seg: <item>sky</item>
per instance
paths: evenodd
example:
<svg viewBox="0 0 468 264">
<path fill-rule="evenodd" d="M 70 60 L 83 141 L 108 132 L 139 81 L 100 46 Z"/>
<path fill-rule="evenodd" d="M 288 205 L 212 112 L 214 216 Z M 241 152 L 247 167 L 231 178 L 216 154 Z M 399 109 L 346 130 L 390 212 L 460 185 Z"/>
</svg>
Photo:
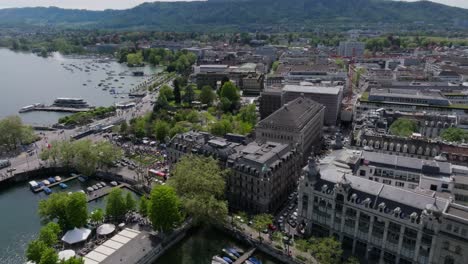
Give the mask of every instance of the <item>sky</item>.
<svg viewBox="0 0 468 264">
<path fill-rule="evenodd" d="M 0 0 L 0 8 L 20 7 L 43 6 L 55 6 L 64 8 L 85 9 L 93 10 L 114 9 L 124 9 L 133 7 L 144 2 L 152 2 L 156 0 Z M 449 5 L 461 7 L 468 9 L 468 0 L 432 0 L 433 2 L 437 2 Z M 167 1 L 182 1 L 180 0 L 164 0 Z M 407 1 L 418 1 L 416 0 L 404 0 Z"/>
</svg>

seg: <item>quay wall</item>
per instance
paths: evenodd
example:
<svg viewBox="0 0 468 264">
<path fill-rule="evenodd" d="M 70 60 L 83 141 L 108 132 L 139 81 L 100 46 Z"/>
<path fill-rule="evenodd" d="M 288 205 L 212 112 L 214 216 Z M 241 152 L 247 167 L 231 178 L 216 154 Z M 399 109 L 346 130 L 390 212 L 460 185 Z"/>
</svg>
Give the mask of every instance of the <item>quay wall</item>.
<svg viewBox="0 0 468 264">
<path fill-rule="evenodd" d="M 152 264 L 167 251 L 187 236 L 188 231 L 193 227 L 190 223 L 175 231 L 163 239 L 162 243 L 155 247 L 151 250 L 147 252 L 142 258 L 134 264 Z"/>
<path fill-rule="evenodd" d="M 304 264 L 296 259 L 294 259 L 284 254 L 283 254 L 282 250 L 277 249 L 272 246 L 268 244 L 262 243 L 255 239 L 238 230 L 225 226 L 214 226 L 219 230 L 233 237 L 238 240 L 242 241 L 248 244 L 253 247 L 255 247 L 260 251 L 268 255 L 281 263 L 290 264 Z"/>
</svg>

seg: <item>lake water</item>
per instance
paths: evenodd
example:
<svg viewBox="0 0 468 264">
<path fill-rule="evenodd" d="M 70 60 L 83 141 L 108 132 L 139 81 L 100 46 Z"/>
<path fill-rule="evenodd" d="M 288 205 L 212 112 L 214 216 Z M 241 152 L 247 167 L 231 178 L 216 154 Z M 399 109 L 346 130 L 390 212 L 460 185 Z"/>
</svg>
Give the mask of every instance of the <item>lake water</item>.
<svg viewBox="0 0 468 264">
<path fill-rule="evenodd" d="M 10 115 L 17 115 L 21 107 L 37 103 L 51 104 L 56 97 L 77 97 L 85 99 L 92 106 L 109 106 L 115 103 L 128 100 L 127 95 L 123 94 L 116 97 L 109 92 L 113 87 L 117 93 L 126 93 L 135 86 L 144 81 L 146 77 L 135 77 L 132 72 L 136 70 L 150 74 L 161 71 L 163 69 L 148 66 L 141 68 L 130 68 L 113 60 L 100 58 L 66 57 L 56 53 L 51 57 L 43 58 L 34 54 L 14 52 L 7 49 L 0 49 L 0 118 Z M 65 113 L 35 112 L 20 114 L 24 122 L 35 125 L 52 124 Z M 102 90 L 106 84 L 110 90 Z"/>
<path fill-rule="evenodd" d="M 37 234 L 41 226 L 41 221 L 37 213 L 38 205 L 40 200 L 47 198 L 47 195 L 42 192 L 35 194 L 30 190 L 27 182 L 13 185 L 7 188 L 0 189 L 0 210 L 1 214 L 0 221 L 0 263 L 5 264 L 15 264 L 24 263 L 24 251 L 27 245 Z M 57 186 L 52 188 L 53 193 L 62 191 L 71 192 L 83 190 L 87 187 L 96 183 L 91 180 L 83 184 L 77 180 L 67 182 L 68 189 L 62 190 Z M 106 200 L 102 198 L 87 204 L 90 211 L 99 207 L 103 208 Z"/>
</svg>

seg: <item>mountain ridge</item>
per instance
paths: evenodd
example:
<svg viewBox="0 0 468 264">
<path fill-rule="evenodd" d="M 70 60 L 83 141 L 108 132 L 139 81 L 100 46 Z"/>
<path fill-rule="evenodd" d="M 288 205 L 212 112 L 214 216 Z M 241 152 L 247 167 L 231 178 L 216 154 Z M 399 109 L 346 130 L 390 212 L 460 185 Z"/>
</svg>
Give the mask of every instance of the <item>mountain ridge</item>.
<svg viewBox="0 0 468 264">
<path fill-rule="evenodd" d="M 130 9 L 95 11 L 72 9 L 63 9 L 55 7 L 37 7 L 0 9 L 0 25 L 8 26 L 23 25 L 40 25 L 82 28 L 122 29 L 139 28 L 185 31 L 192 30 L 197 27 L 233 27 L 242 28 L 263 25 L 279 26 L 298 25 L 311 26 L 315 24 L 340 23 L 357 23 L 370 24 L 381 23 L 410 25 L 418 21 L 429 21 L 434 24 L 451 24 L 456 19 L 468 20 L 468 9 L 448 6 L 428 1 L 408 2 L 381 0 L 229 0 L 209 0 L 207 1 L 181 2 L 160 2 L 144 3 Z"/>
</svg>

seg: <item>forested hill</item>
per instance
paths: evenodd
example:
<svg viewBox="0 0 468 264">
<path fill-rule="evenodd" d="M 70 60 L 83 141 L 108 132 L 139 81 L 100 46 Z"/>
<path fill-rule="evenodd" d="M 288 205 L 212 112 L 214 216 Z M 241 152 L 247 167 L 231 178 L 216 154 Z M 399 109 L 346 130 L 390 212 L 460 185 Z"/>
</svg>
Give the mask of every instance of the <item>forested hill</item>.
<svg viewBox="0 0 468 264">
<path fill-rule="evenodd" d="M 82 10 L 71 10 L 56 8 L 24 8 L 0 9 L 0 26 L 37 25 L 48 25 L 90 28 L 129 29 L 133 28 L 187 31 L 192 30 L 208 30 L 214 28 L 247 28 L 267 26 L 278 26 L 301 25 L 307 27 L 319 24 L 347 24 L 351 23 L 374 24 L 378 23 L 410 25 L 423 22 L 427 24 L 438 25 L 444 24 L 449 25 L 456 19 L 468 20 L 468 9 L 451 7 L 427 1 L 413 2 L 402 2 L 387 0 L 209 0 L 204 2 L 162 2 L 146 3 L 131 9 L 123 10 L 90 11 Z"/>
</svg>

